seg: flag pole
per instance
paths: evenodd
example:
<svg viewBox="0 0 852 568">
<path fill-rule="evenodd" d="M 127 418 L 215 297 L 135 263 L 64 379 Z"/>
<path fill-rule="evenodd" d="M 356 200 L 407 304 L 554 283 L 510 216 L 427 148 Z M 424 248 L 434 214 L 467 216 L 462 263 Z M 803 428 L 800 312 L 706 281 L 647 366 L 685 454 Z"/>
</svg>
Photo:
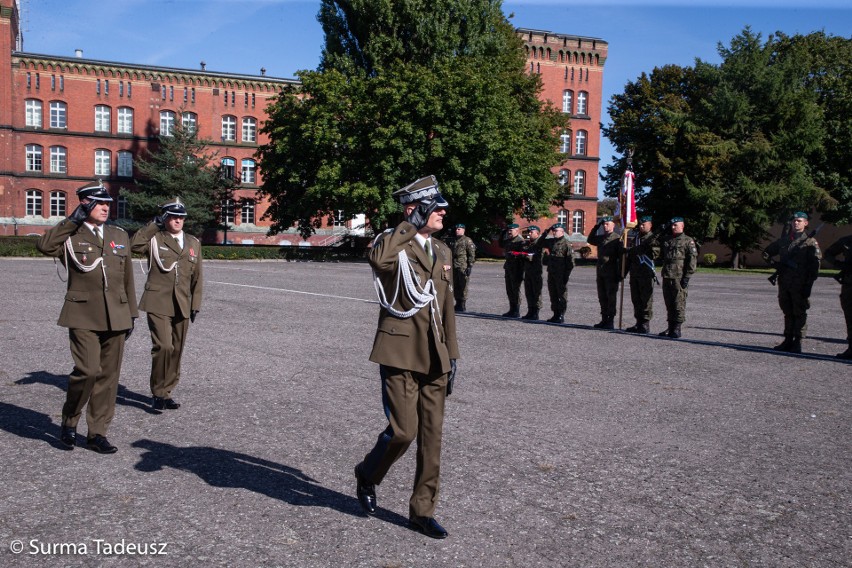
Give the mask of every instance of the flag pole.
<svg viewBox="0 0 852 568">
<path fill-rule="evenodd" d="M 626 168 L 622 181 L 622 186 L 619 196 L 618 210 L 622 229 L 621 239 L 622 243 L 621 274 L 618 329 L 621 330 L 623 325 L 623 315 L 624 293 L 626 272 L 628 236 L 629 230 L 636 226 L 635 197 L 635 185 L 632 161 L 634 151 L 632 147 L 627 149 Z"/>
</svg>

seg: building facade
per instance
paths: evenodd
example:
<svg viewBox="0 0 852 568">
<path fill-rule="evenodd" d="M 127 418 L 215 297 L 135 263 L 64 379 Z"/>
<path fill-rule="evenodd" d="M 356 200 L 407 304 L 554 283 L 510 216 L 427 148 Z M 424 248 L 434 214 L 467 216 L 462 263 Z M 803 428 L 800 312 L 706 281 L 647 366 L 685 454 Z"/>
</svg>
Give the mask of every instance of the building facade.
<svg viewBox="0 0 852 568">
<path fill-rule="evenodd" d="M 215 154 L 222 172 L 240 182 L 232 200 L 221 205 L 224 230 L 205 235 L 206 242 L 292 245 L 305 244 L 295 230 L 268 237 L 269 221 L 262 219 L 268 205 L 256 197 L 261 184 L 256 155 L 258 147 L 267 142 L 260 129 L 267 118 L 266 107 L 285 85 L 297 84 L 297 80 L 259 76 L 207 71 L 203 62 L 194 70 L 85 59 L 79 49 L 74 57 L 23 52 L 17 0 L 0 0 L 0 167 L 0 231 L 5 235 L 38 235 L 70 213 L 77 205 L 75 189 L 99 177 L 115 199 L 111 216 L 117 222 L 128 218 L 127 204 L 120 192 L 135 189 L 136 164 L 178 123 L 196 130 L 199 138 L 208 141 L 208 152 Z M 564 222 L 573 241 L 585 243 L 585 228 L 596 217 L 602 80 L 607 44 L 600 40 L 519 28 L 518 33 L 524 40 L 531 73 L 541 74 L 544 86 L 542 96 L 571 116 L 571 128 L 561 134 L 561 148 L 566 160 L 553 171 L 564 190 L 560 204 L 553 208 L 553 219 Z M 364 217 L 326 220 L 309 244 L 330 244 L 342 233 L 362 231 Z"/>
</svg>

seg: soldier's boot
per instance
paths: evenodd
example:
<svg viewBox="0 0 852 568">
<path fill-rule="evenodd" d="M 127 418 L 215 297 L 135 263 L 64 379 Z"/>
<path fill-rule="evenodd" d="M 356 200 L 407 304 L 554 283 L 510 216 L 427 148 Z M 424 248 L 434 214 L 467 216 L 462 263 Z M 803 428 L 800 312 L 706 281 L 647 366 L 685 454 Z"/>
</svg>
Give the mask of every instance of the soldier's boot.
<svg viewBox="0 0 852 568">
<path fill-rule="evenodd" d="M 785 334 L 783 342 L 773 347 L 773 350 L 787 352 L 790 350 L 793 340 L 793 336 Z"/>
<path fill-rule="evenodd" d="M 521 319 L 528 320 L 538 320 L 539 318 L 539 310 L 537 309 L 530 308 L 528 311 Z"/>
<path fill-rule="evenodd" d="M 598 323 L 593 325 L 594 328 L 603 329 L 614 329 L 614 317 L 605 317 Z"/>
<path fill-rule="evenodd" d="M 658 335 L 662 337 L 673 337 L 672 335 L 674 328 L 675 324 L 674 324 L 670 322 L 668 324 L 668 328 L 664 331 L 659 333 Z"/>
<path fill-rule="evenodd" d="M 802 340 L 801 336 L 793 336 L 791 344 L 787 352 L 794 353 L 802 353 L 801 343 L 801 339 Z"/>
<path fill-rule="evenodd" d="M 553 316 L 547 320 L 548 322 L 553 323 L 564 323 L 564 318 L 562 313 L 558 312 L 554 312 Z"/>
<path fill-rule="evenodd" d="M 650 333 L 650 324 L 648 320 L 642 320 L 641 325 L 641 329 L 637 332 L 641 334 L 646 334 Z"/>
<path fill-rule="evenodd" d="M 502 313 L 502 317 L 516 318 L 520 317 L 520 312 L 518 304 L 511 304 L 509 311 L 503 314 Z"/>
<path fill-rule="evenodd" d="M 852 339 L 848 340 L 848 345 L 849 345 L 845 351 L 836 355 L 834 357 L 845 360 L 852 360 Z"/>
<path fill-rule="evenodd" d="M 641 320 L 636 320 L 636 324 L 632 326 L 625 329 L 626 332 L 635 333 L 643 333 L 642 328 L 643 321 Z"/>
<path fill-rule="evenodd" d="M 466 312 L 465 311 L 465 301 L 461 300 L 463 301 L 457 301 L 455 307 L 455 312 L 460 313 Z"/>
<path fill-rule="evenodd" d="M 669 333 L 669 337 L 672 338 L 681 338 L 682 335 L 681 330 L 681 323 L 675 323 L 672 327 L 671 331 Z"/>
</svg>

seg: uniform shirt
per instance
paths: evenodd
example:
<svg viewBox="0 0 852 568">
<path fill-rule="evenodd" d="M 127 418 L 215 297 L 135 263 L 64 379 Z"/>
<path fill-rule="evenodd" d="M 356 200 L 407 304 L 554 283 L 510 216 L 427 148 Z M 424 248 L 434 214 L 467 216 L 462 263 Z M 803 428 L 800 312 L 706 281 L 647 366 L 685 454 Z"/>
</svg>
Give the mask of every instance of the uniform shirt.
<svg viewBox="0 0 852 568">
<path fill-rule="evenodd" d="M 696 271 L 698 252 L 695 240 L 683 233 L 664 239 L 661 245 L 662 269 L 662 277 L 670 279 L 680 279 L 683 277 L 690 277 Z"/>
<path fill-rule="evenodd" d="M 660 257 L 660 247 L 657 238 L 652 232 L 642 235 L 637 232 L 629 238 L 627 252 L 629 267 L 629 272 L 632 279 L 639 278 L 645 278 L 651 281 L 654 277 L 654 270 L 653 265 L 649 266 L 641 261 L 640 257 L 644 256 L 653 262 Z"/>
<path fill-rule="evenodd" d="M 594 228 L 587 239 L 588 243 L 597 247 L 597 276 L 605 278 L 621 279 L 621 259 L 623 251 L 623 245 L 619 234 L 614 233 L 597 235 Z"/>
<path fill-rule="evenodd" d="M 810 287 L 818 276 L 820 262 L 822 255 L 816 240 L 803 231 L 797 234 L 784 235 L 766 248 L 765 252 L 771 257 L 780 256 L 778 285 L 783 287 L 790 288 Z"/>
<path fill-rule="evenodd" d="M 463 270 L 473 266 L 475 261 L 476 247 L 472 239 L 463 234 L 462 236 L 457 238 L 454 244 L 453 255 L 453 266 L 458 269 Z"/>
</svg>

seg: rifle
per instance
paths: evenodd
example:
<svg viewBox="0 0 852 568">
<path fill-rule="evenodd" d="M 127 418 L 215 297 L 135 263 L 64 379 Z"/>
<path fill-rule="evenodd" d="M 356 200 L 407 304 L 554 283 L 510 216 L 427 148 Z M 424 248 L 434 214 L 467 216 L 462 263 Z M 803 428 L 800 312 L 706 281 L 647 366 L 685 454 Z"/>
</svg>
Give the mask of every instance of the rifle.
<svg viewBox="0 0 852 568">
<path fill-rule="evenodd" d="M 794 269 L 798 267 L 794 262 L 781 259 L 777 262 L 771 262 L 770 267 L 775 269 L 775 271 L 767 280 L 774 286 L 775 286 L 783 268 L 787 267 Z M 825 224 L 826 223 L 821 223 L 819 226 L 807 234 L 807 238 L 814 238 Z M 785 229 L 782 233 L 782 238 L 789 235 L 791 229 L 791 225 L 789 222 L 785 225 Z"/>
<path fill-rule="evenodd" d="M 844 261 L 842 267 L 839 272 L 832 277 L 839 283 L 842 284 L 845 277 L 852 272 L 852 256 L 850 256 L 852 249 L 849 244 L 844 244 L 842 247 L 842 253 L 844 256 Z"/>
</svg>

